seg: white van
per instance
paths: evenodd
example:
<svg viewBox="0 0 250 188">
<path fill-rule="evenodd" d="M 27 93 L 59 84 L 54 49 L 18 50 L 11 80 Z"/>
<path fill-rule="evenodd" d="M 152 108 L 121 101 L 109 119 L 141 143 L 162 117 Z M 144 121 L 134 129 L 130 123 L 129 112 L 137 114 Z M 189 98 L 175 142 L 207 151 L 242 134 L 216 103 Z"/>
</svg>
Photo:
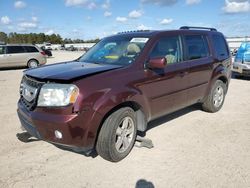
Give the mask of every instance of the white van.
<svg viewBox="0 0 250 188">
<path fill-rule="evenodd" d="M 42 65 L 46 63 L 46 55 L 42 50 L 37 47 L 33 45 L 28 45 L 12 44 L 9 44 L 5 45 L 0 45 L 0 68 L 11 67 L 26 66 L 24 67 L 34 68 L 38 66 Z"/>
</svg>

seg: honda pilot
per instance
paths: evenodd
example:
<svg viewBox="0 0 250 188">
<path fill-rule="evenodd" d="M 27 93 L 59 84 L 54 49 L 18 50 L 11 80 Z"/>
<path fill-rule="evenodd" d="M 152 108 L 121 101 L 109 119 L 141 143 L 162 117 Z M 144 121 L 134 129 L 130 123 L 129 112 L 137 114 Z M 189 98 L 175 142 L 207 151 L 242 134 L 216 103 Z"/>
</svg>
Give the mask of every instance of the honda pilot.
<svg viewBox="0 0 250 188">
<path fill-rule="evenodd" d="M 212 28 L 189 27 L 185 26 L 177 30 L 161 31 L 140 31 L 120 33 L 103 39 L 77 60 L 45 66 L 24 71 L 20 87 L 20 98 L 17 111 L 22 127 L 36 138 L 77 151 L 82 151 L 88 153 L 94 150 L 104 159 L 114 162 L 124 159 L 130 152 L 134 145 L 137 133 L 146 131 L 148 122 L 160 117 L 199 102 L 203 110 L 209 112 L 218 112 L 222 107 L 228 90 L 231 74 L 231 60 L 229 48 L 223 34 Z"/>
</svg>

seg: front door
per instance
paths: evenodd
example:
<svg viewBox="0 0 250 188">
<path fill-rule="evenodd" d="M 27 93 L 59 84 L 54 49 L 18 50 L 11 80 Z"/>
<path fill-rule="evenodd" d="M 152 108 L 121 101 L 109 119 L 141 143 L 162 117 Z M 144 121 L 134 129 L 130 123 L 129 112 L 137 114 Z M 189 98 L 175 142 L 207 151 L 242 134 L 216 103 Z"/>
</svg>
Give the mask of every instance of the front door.
<svg viewBox="0 0 250 188">
<path fill-rule="evenodd" d="M 168 113 L 172 112 L 185 106 L 187 102 L 187 93 L 186 88 L 187 82 L 188 68 L 188 64 L 183 61 L 181 37 L 177 36 L 170 36 L 166 37 L 161 37 L 153 48 L 149 58 L 151 59 L 156 58 L 166 58 L 167 63 L 165 69 L 151 69 L 147 68 L 145 71 L 145 81 L 140 88 L 144 95 L 147 99 L 151 108 L 151 118 L 149 119 L 154 119 Z"/>
</svg>

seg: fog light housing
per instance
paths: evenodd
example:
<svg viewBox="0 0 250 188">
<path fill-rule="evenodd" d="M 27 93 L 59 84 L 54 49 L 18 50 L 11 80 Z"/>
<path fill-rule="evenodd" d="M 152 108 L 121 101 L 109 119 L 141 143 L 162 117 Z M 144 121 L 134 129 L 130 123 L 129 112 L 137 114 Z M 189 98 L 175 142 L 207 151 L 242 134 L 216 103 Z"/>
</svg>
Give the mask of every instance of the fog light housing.
<svg viewBox="0 0 250 188">
<path fill-rule="evenodd" d="M 62 133 L 60 131 L 56 130 L 55 130 L 54 134 L 55 132 L 55 137 L 59 139 L 62 139 Z"/>
</svg>

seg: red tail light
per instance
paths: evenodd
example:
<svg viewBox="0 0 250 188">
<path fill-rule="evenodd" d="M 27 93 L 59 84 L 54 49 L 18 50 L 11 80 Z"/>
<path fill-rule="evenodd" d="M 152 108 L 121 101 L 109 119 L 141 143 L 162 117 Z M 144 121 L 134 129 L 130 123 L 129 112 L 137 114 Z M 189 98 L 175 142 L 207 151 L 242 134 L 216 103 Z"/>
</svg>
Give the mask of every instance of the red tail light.
<svg viewBox="0 0 250 188">
<path fill-rule="evenodd" d="M 44 51 L 40 52 L 41 54 L 45 56 L 46 55 Z"/>
</svg>

